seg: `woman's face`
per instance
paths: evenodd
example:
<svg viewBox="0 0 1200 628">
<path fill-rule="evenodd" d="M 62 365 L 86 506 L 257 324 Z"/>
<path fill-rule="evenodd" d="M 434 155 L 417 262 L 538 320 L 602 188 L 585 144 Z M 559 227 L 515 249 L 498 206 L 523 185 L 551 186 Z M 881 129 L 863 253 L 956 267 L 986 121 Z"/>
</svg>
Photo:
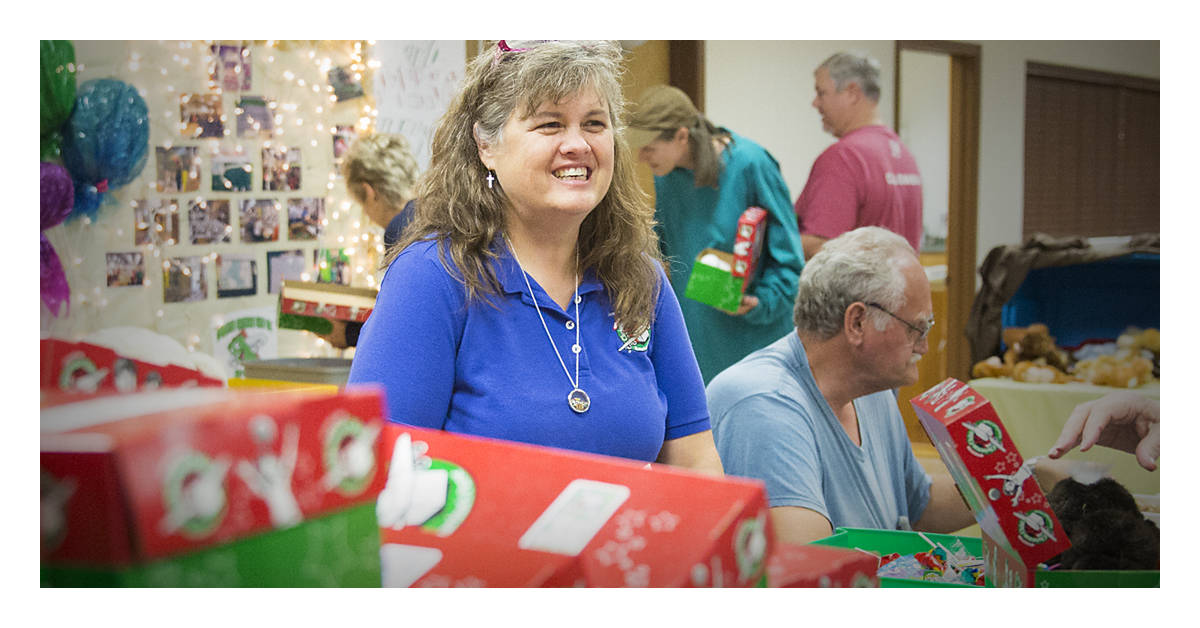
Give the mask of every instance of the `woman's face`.
<svg viewBox="0 0 1200 628">
<path fill-rule="evenodd" d="M 638 153 L 638 160 L 647 163 L 655 176 L 665 176 L 678 167 L 690 167 L 690 158 L 687 130 L 680 127 L 672 139 L 655 139 L 641 148 Z"/>
<path fill-rule="evenodd" d="M 562 101 L 542 103 L 531 116 L 522 119 L 515 110 L 504 126 L 500 142 L 492 145 L 480 144 L 479 155 L 485 165 L 494 172 L 518 216 L 533 217 L 545 212 L 558 212 L 578 216 L 580 222 L 602 200 L 609 188 L 613 176 L 614 138 L 608 106 L 593 89 L 586 89 Z"/>
</svg>

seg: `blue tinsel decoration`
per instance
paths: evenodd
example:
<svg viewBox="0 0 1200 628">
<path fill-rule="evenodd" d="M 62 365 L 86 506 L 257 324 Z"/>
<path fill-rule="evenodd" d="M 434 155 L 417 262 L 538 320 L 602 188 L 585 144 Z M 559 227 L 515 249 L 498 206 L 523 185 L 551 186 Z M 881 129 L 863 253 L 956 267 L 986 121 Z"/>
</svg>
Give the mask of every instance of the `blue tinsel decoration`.
<svg viewBox="0 0 1200 628">
<path fill-rule="evenodd" d="M 78 87 L 74 109 L 63 130 L 62 157 L 75 185 L 75 203 L 69 221 L 84 215 L 94 218 L 106 192 L 127 184 L 140 174 L 147 160 L 149 133 L 149 118 L 147 106 L 134 87 L 115 79 L 95 79 Z"/>
</svg>

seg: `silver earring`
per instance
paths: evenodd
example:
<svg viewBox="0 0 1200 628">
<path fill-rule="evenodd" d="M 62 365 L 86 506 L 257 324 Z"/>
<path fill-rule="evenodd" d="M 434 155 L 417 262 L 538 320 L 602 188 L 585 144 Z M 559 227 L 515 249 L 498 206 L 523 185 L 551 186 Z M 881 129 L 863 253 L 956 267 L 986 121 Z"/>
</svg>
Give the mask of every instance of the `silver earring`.
<svg viewBox="0 0 1200 628">
<path fill-rule="evenodd" d="M 489 170 L 487 177 L 487 185 L 489 189 L 493 189 L 493 183 L 495 179 L 493 172 Z"/>
</svg>

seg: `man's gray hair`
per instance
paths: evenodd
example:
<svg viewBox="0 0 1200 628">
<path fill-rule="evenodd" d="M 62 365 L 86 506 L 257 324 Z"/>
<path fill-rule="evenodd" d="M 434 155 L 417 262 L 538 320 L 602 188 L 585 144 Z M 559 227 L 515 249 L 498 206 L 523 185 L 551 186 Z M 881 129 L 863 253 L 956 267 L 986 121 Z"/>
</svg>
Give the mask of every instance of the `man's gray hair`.
<svg viewBox="0 0 1200 628">
<path fill-rule="evenodd" d="M 838 52 L 826 59 L 817 69 L 826 68 L 838 91 L 842 90 L 851 83 L 857 83 L 865 96 L 873 102 L 878 103 L 881 94 L 879 82 L 881 66 L 880 62 L 864 53 L 850 52 Z"/>
<path fill-rule="evenodd" d="M 846 309 L 854 302 L 873 302 L 894 312 L 904 305 L 906 282 L 902 269 L 906 262 L 916 261 L 918 256 L 906 239 L 884 228 L 869 226 L 849 231 L 824 243 L 820 251 L 806 263 L 800 276 L 794 311 L 794 322 L 799 331 L 812 334 L 823 340 L 837 335 L 842 329 Z M 882 330 L 890 320 L 885 313 L 869 308 L 877 329 Z"/>
</svg>

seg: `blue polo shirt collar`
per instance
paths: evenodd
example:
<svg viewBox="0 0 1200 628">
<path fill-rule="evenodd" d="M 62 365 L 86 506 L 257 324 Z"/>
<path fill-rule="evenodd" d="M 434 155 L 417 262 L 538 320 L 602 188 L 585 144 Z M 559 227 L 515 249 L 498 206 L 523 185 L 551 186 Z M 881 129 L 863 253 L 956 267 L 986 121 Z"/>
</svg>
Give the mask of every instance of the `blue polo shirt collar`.
<svg viewBox="0 0 1200 628">
<path fill-rule="evenodd" d="M 495 249 L 499 256 L 496 268 L 498 279 L 505 294 L 521 294 L 522 301 L 532 306 L 534 301 L 528 290 L 520 268 L 508 247 L 504 244 L 503 239 L 498 239 Z M 582 299 L 584 295 L 602 290 L 603 286 L 596 277 L 594 271 L 590 268 L 585 271 L 579 287 L 579 294 Z M 568 314 L 557 305 L 534 279 L 530 276 L 530 285 L 539 292 L 537 302 L 539 306 Z"/>
</svg>

